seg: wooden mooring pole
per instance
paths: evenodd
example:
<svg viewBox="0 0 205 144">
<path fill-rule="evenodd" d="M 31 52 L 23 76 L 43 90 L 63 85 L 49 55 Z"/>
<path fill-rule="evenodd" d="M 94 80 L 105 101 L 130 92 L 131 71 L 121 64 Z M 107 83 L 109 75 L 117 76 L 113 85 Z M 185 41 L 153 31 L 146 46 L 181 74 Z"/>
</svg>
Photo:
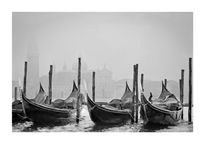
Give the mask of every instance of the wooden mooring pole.
<svg viewBox="0 0 205 144">
<path fill-rule="evenodd" d="M 135 75 L 136 80 L 135 84 L 136 88 L 136 121 L 134 122 L 138 123 L 138 108 L 139 104 L 138 91 L 138 65 L 137 63 L 135 69 L 136 67 L 136 72 L 135 70 L 136 74 L 136 77 Z"/>
<path fill-rule="evenodd" d="M 135 67 L 137 66 L 133 65 L 133 91 L 132 104 L 132 118 L 131 122 L 134 123 L 135 121 L 135 92 L 136 88 L 135 85 L 136 81 L 135 78 L 136 80 L 136 75 L 135 74 L 136 68 Z"/>
<path fill-rule="evenodd" d="M 141 77 L 141 82 L 142 92 L 144 92 L 144 74 L 142 72 Z"/>
<path fill-rule="evenodd" d="M 142 72 L 141 77 L 141 84 L 142 92 L 144 92 L 144 74 Z M 140 115 L 140 120 L 142 117 L 140 113 Z M 141 97 L 140 98 L 141 100 Z M 141 107 L 140 108 L 141 110 Z"/>
<path fill-rule="evenodd" d="M 188 122 L 192 122 L 192 58 L 189 58 L 189 101 L 188 116 Z"/>
<path fill-rule="evenodd" d="M 79 123 L 80 113 L 80 90 L 81 76 L 81 58 L 78 58 L 78 88 L 79 92 L 77 97 L 77 101 L 76 114 L 76 123 Z"/>
<path fill-rule="evenodd" d="M 182 97 L 182 81 L 183 80 L 179 79 L 179 89 L 180 99 L 181 104 L 182 102 L 182 106 L 183 106 L 182 99 L 181 101 Z M 182 108 L 181 118 L 183 121 L 183 107 Z"/>
<path fill-rule="evenodd" d="M 95 103 L 95 72 L 93 72 L 92 75 L 92 94 L 93 100 Z"/>
<path fill-rule="evenodd" d="M 180 100 L 182 104 L 183 105 L 184 101 L 183 103 L 184 95 L 184 69 L 182 69 L 181 72 L 180 86 Z M 183 106 L 182 108 L 182 113 L 181 118 L 183 121 Z"/>
<path fill-rule="evenodd" d="M 80 92 L 80 88 L 81 78 L 81 58 L 78 58 L 78 89 Z"/>
<path fill-rule="evenodd" d="M 52 100 L 52 79 L 53 67 L 54 66 L 50 65 L 49 76 L 49 104 L 51 104 Z"/>
<path fill-rule="evenodd" d="M 25 61 L 24 68 L 24 77 L 23 88 L 23 92 L 26 97 L 26 87 L 27 73 L 27 61 Z M 22 109 L 25 117 L 26 117 L 26 113 L 25 108 L 23 103 L 22 105 Z"/>
<path fill-rule="evenodd" d="M 26 87 L 27 73 L 27 62 L 26 60 L 24 67 L 24 79 L 23 90 L 25 97 L 26 95 Z"/>
<path fill-rule="evenodd" d="M 15 87 L 14 92 L 14 101 L 18 100 L 17 99 L 17 87 Z"/>
</svg>

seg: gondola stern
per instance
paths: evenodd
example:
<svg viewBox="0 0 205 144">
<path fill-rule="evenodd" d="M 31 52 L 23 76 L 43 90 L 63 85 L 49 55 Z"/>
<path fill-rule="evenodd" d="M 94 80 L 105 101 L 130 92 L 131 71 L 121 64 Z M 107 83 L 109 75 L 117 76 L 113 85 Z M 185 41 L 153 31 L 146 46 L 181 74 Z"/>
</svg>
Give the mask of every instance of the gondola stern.
<svg viewBox="0 0 205 144">
<path fill-rule="evenodd" d="M 73 81 L 73 87 L 72 92 L 77 91 L 78 91 L 78 89 L 74 80 Z"/>
<path fill-rule="evenodd" d="M 131 92 L 131 91 L 127 82 L 126 80 L 126 85 L 125 92 Z"/>
<path fill-rule="evenodd" d="M 87 105 L 92 108 L 93 107 L 97 104 L 96 103 L 92 101 L 90 97 L 89 97 L 87 93 Z"/>
<path fill-rule="evenodd" d="M 44 92 L 45 92 L 42 86 L 41 82 L 40 81 L 40 86 L 39 93 Z"/>
</svg>

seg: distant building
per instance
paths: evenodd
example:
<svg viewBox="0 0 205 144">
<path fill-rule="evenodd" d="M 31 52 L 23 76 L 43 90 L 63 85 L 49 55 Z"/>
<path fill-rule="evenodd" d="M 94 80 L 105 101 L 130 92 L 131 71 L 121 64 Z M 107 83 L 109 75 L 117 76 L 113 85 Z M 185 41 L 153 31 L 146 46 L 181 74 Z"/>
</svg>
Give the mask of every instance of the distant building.
<svg viewBox="0 0 205 144">
<path fill-rule="evenodd" d="M 104 66 L 103 69 L 97 70 L 96 73 L 96 100 L 99 101 L 106 101 L 104 100 L 112 98 L 112 96 L 114 92 L 114 81 L 112 79 L 112 72 L 109 70 Z"/>
<path fill-rule="evenodd" d="M 53 74 L 52 85 L 52 96 L 53 100 L 58 99 L 64 99 L 68 97 L 72 89 L 73 81 L 74 79 L 77 85 L 77 72 L 72 71 L 68 71 L 67 68 L 66 63 L 64 63 L 64 64 L 61 71 L 56 72 L 56 70 Z M 45 76 L 40 77 L 40 80 L 43 86 L 43 87 L 46 91 L 48 94 L 48 75 L 43 75 Z"/>
<path fill-rule="evenodd" d="M 66 64 L 65 63 L 61 71 L 54 73 L 53 78 L 53 99 L 57 99 L 60 98 L 64 99 L 68 97 L 72 89 L 73 80 L 75 80 L 75 81 L 77 85 L 77 70 L 78 64 L 77 63 L 73 64 L 72 70 L 68 71 L 67 68 Z M 103 99 L 107 98 L 111 98 L 113 93 L 114 93 L 114 82 L 112 79 L 112 72 L 105 67 L 103 69 L 99 70 L 96 71 L 96 100 L 102 101 Z M 91 97 L 92 91 L 92 71 L 89 71 L 87 66 L 85 62 L 82 62 L 81 81 L 81 92 L 87 92 Z M 48 75 L 45 75 L 40 78 L 41 83 L 42 81 L 43 86 L 46 91 L 48 90 Z"/>
</svg>

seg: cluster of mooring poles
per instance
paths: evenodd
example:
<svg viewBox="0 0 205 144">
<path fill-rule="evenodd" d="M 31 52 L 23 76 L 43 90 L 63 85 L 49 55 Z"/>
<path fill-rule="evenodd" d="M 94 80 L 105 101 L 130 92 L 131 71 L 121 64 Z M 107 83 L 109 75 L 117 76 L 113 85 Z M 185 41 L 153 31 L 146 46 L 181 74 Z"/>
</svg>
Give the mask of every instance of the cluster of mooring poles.
<svg viewBox="0 0 205 144">
<path fill-rule="evenodd" d="M 185 71 L 183 68 L 181 71 L 181 77 L 179 80 L 180 96 L 180 100 L 184 108 L 188 106 L 188 122 L 192 123 L 192 105 L 193 107 L 192 100 L 192 58 L 189 58 L 189 90 L 188 97 L 189 99 L 188 104 L 185 104 L 184 101 L 184 75 Z M 132 118 L 132 123 L 138 123 L 138 109 L 140 104 L 138 92 L 138 69 L 139 65 L 137 64 L 133 66 L 133 87 L 132 110 L 132 114 L 133 120 Z M 76 123 L 79 123 L 80 115 L 80 103 L 81 97 L 80 93 L 81 75 L 81 58 L 78 58 L 78 73 L 77 77 L 78 85 L 78 94 L 77 98 L 76 115 Z M 52 100 L 52 83 L 53 67 L 54 66 L 50 65 L 49 76 L 49 83 L 48 90 L 49 94 L 48 96 L 49 100 L 49 104 L 51 104 Z M 25 62 L 24 68 L 24 72 L 23 91 L 26 96 L 26 90 L 27 70 L 27 62 Z M 92 72 L 92 98 L 95 103 L 95 72 Z M 140 83 L 141 83 L 142 93 L 144 90 L 144 85 L 143 87 L 144 79 L 144 75 L 142 72 Z M 15 87 L 14 92 L 14 99 L 17 100 L 17 87 Z M 164 84 L 166 88 L 167 86 L 167 79 L 164 79 Z M 183 109 L 182 112 L 181 118 L 182 120 L 184 119 L 183 115 Z M 24 107 L 23 106 L 24 115 L 25 113 Z M 100 102 L 98 103 L 102 103 L 104 102 Z"/>
</svg>

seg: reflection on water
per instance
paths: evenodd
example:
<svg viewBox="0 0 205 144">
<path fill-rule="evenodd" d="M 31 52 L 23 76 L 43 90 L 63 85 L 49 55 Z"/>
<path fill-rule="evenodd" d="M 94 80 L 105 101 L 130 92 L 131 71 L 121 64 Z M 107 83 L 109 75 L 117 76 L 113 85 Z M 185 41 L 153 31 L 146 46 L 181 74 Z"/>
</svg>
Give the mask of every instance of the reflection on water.
<svg viewBox="0 0 205 144">
<path fill-rule="evenodd" d="M 31 122 L 25 122 L 21 123 L 13 124 L 12 128 L 14 132 L 62 132 L 68 131 L 69 132 L 77 132 L 81 131 L 88 132 L 192 132 L 193 130 L 193 124 L 190 124 L 186 122 L 186 121 L 183 121 L 176 126 L 165 126 L 153 125 L 149 125 L 143 126 L 142 121 L 139 122 L 139 124 L 132 124 L 128 123 L 124 125 L 107 126 L 103 126 L 95 125 L 90 119 L 87 109 L 86 105 L 82 110 L 81 115 L 81 119 L 79 124 L 73 123 L 63 126 L 50 126 L 36 125 Z M 185 107 L 184 112 L 184 114 L 188 113 L 187 112 L 187 110 Z M 184 116 L 185 120 L 187 120 L 186 117 L 187 119 L 186 115 L 184 115 Z"/>
</svg>

